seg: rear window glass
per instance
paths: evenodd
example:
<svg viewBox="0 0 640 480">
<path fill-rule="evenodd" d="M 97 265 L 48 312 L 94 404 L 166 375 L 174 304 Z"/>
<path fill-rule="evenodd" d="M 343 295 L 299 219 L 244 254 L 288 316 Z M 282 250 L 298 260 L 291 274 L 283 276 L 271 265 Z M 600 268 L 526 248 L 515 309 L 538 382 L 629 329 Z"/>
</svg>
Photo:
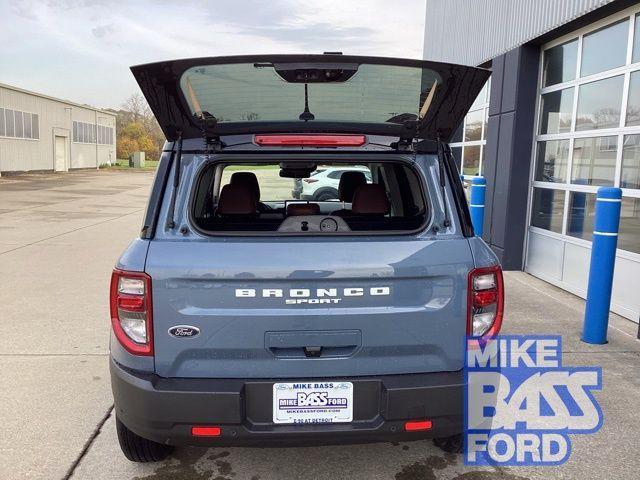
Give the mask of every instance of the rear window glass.
<svg viewBox="0 0 640 480">
<path fill-rule="evenodd" d="M 334 121 L 390 123 L 402 123 L 425 115 L 436 87 L 442 83 L 440 76 L 433 70 L 414 67 L 364 64 L 344 65 L 335 70 L 309 70 L 313 74 L 337 75 L 332 81 L 320 82 L 310 79 L 308 83 L 292 77 L 297 71 L 290 65 L 251 63 L 207 65 L 189 68 L 181 77 L 180 86 L 193 114 L 209 113 L 220 123 L 233 122 L 280 121 Z"/>
<path fill-rule="evenodd" d="M 405 232 L 418 230 L 427 222 L 428 210 L 422 185 L 414 169 L 401 162 L 353 163 L 315 163 L 304 160 L 300 162 L 248 164 L 219 162 L 208 165 L 198 178 L 192 204 L 192 219 L 198 229 L 206 233 L 221 234 L 225 232 L 248 233 L 254 232 L 280 234 L 348 234 L 352 232 Z"/>
</svg>

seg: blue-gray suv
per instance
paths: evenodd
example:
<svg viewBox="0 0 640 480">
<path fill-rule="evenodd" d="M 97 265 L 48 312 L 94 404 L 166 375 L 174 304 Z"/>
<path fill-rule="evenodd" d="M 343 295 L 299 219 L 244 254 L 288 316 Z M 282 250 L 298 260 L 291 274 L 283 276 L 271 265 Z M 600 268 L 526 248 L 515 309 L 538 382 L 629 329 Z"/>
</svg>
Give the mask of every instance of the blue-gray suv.
<svg viewBox="0 0 640 480">
<path fill-rule="evenodd" d="M 465 337 L 491 337 L 499 332 L 503 311 L 502 271 L 494 254 L 474 233 L 458 171 L 447 143 L 490 74 L 473 67 L 414 60 L 329 54 L 249 56 L 188 59 L 136 66 L 131 69 L 166 137 L 140 235 L 121 256 L 112 275 L 110 298 L 112 330 L 110 364 L 118 435 L 123 452 L 132 462 L 161 461 L 178 445 L 296 445 L 437 438 L 443 448 L 458 449 L 463 417 Z M 320 200 L 292 198 L 297 184 L 321 170 L 341 170 L 336 193 Z"/>
</svg>

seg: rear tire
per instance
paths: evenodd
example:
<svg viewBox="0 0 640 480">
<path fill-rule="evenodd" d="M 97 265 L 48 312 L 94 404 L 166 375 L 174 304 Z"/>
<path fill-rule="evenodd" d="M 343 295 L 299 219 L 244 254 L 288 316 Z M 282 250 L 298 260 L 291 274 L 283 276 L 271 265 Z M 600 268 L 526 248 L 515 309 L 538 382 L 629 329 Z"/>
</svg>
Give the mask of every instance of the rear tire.
<svg viewBox="0 0 640 480">
<path fill-rule="evenodd" d="M 133 462 L 143 463 L 163 461 L 173 452 L 174 446 L 164 445 L 141 437 L 130 430 L 116 417 L 116 422 L 117 434 L 120 447 L 123 453 L 127 459 Z"/>
<path fill-rule="evenodd" d="M 337 190 L 331 188 L 327 189 L 320 190 L 314 194 L 313 199 L 316 201 L 322 201 L 337 200 L 339 195 Z"/>
<path fill-rule="evenodd" d="M 463 449 L 463 438 L 461 434 L 457 434 L 449 437 L 435 438 L 433 440 L 434 445 L 442 450 L 447 453 L 462 453 Z"/>
</svg>

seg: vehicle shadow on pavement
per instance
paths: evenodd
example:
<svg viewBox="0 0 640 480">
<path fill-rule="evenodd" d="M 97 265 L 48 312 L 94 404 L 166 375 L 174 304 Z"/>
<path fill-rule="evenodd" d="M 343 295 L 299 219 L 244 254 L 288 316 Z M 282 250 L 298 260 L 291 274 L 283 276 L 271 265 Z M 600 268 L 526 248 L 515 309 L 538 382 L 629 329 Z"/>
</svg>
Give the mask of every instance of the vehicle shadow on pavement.
<svg viewBox="0 0 640 480">
<path fill-rule="evenodd" d="M 491 468 L 465 467 L 461 456 L 442 452 L 429 440 L 398 443 L 381 443 L 354 445 L 293 448 L 254 448 L 230 447 L 205 449 L 192 447 L 178 448 L 166 461 L 155 464 L 137 464 L 127 461 L 121 453 L 116 441 L 115 423 L 113 415 L 106 422 L 92 447 L 82 461 L 71 478 L 78 479 L 190 480 L 259 480 L 308 478 L 313 479 L 338 479 L 345 478 L 415 480 L 444 479 L 451 480 L 484 480 L 500 478 L 508 480 L 527 480 L 526 478 Z"/>
</svg>

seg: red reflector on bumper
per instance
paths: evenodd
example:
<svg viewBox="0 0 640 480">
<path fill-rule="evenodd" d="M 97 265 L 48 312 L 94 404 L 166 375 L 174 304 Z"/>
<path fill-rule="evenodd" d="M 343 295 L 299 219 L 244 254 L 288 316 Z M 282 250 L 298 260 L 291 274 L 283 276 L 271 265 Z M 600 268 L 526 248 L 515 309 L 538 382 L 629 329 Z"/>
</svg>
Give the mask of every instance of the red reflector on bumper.
<svg viewBox="0 0 640 480">
<path fill-rule="evenodd" d="M 366 142 L 366 137 L 362 135 L 292 135 L 255 135 L 254 140 L 257 145 L 264 146 L 356 146 L 363 146 Z"/>
<path fill-rule="evenodd" d="M 203 426 L 194 426 L 191 430 L 192 436 L 207 437 L 217 437 L 221 435 L 221 427 Z"/>
<path fill-rule="evenodd" d="M 430 430 L 432 427 L 432 422 L 429 420 L 421 420 L 419 421 L 409 421 L 405 423 L 405 431 L 419 431 Z"/>
</svg>

